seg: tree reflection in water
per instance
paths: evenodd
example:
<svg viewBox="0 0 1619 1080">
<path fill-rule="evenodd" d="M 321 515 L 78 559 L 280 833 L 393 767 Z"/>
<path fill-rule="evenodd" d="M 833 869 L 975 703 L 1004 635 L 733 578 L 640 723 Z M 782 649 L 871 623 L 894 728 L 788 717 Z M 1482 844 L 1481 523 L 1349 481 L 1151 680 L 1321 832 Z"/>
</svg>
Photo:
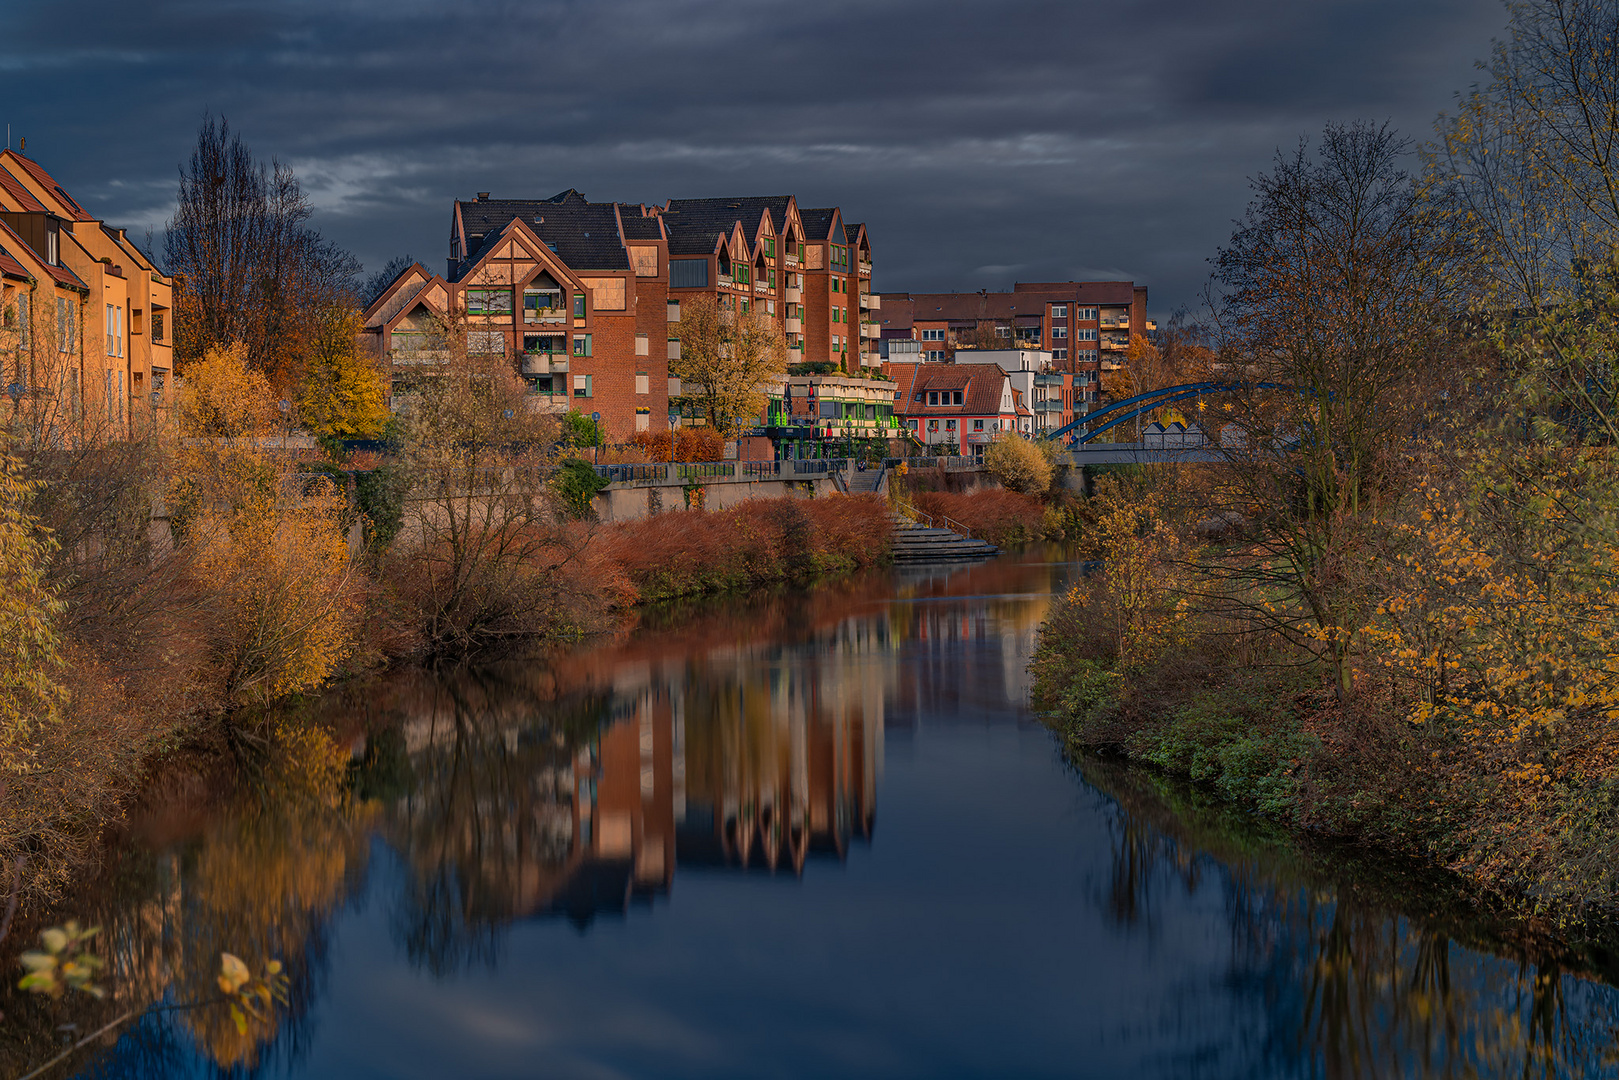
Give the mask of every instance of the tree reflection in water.
<svg viewBox="0 0 1619 1080">
<path fill-rule="evenodd" d="M 1156 934 L 1175 914 L 1162 889 L 1190 898 L 1206 888 L 1218 888 L 1230 924 L 1229 950 L 1223 980 L 1243 1018 L 1175 1064 L 1189 1075 L 1263 1074 L 1338 1078 L 1527 1076 L 1572 1077 L 1615 1075 L 1619 1040 L 1619 990 L 1601 980 L 1606 953 L 1597 946 L 1561 946 L 1545 926 L 1490 917 L 1440 877 L 1339 849 L 1309 846 L 1169 781 L 1089 757 L 1076 763 L 1085 779 L 1112 802 L 1113 861 L 1102 910 L 1115 927 Z"/>
</svg>

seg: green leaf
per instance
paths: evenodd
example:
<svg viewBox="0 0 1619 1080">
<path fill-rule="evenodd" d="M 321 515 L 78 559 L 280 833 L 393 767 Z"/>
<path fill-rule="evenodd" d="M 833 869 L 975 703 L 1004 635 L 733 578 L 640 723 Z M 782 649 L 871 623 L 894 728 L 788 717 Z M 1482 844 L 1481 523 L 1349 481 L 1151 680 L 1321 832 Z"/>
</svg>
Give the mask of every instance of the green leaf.
<svg viewBox="0 0 1619 1080">
<path fill-rule="evenodd" d="M 22 954 L 20 958 L 21 963 L 31 972 L 47 971 L 56 967 L 57 962 L 55 956 L 35 951 L 29 951 Z"/>
<path fill-rule="evenodd" d="M 231 1016 L 239 1035 L 246 1035 L 247 1031 L 247 1019 L 242 1010 L 233 1004 L 230 1009 Z"/>
<path fill-rule="evenodd" d="M 62 928 L 52 927 L 42 932 L 40 936 L 45 948 L 53 954 L 63 952 L 68 942 L 68 935 Z"/>
</svg>

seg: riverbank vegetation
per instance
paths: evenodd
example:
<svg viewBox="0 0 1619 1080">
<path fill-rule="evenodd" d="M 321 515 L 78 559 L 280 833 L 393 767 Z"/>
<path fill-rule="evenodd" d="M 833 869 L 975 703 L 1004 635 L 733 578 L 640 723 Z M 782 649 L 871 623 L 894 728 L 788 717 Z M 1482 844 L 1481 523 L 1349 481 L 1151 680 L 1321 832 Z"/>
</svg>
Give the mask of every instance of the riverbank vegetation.
<svg viewBox="0 0 1619 1080">
<path fill-rule="evenodd" d="M 1610 916 L 1619 905 L 1619 825 L 1612 796 L 1619 765 L 1619 513 L 1619 384 L 1611 365 L 1619 339 L 1618 202 L 1601 132 L 1578 118 L 1615 115 L 1619 81 L 1587 45 L 1606 23 L 1603 5 L 1518 5 L 1491 67 L 1492 81 L 1443 121 L 1420 178 L 1401 172 L 1402 142 L 1378 126 L 1335 127 L 1255 181 L 1255 202 L 1214 265 L 1205 377 L 1241 385 L 1195 418 L 1222 445 L 1221 464 L 1123 473 L 1098 485 L 1087 543 L 1106 568 L 1068 595 L 1046 629 L 1035 665 L 1041 698 L 1075 746 L 1120 753 L 1208 784 L 1289 824 L 1409 852 L 1454 871 L 1485 891 L 1558 918 Z"/>
</svg>

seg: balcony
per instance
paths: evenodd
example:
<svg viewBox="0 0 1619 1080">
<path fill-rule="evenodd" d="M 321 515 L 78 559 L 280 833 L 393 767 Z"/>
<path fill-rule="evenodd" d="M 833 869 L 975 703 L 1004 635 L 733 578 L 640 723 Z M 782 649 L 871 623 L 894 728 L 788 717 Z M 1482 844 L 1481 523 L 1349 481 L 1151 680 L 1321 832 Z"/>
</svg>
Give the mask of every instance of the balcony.
<svg viewBox="0 0 1619 1080">
<path fill-rule="evenodd" d="M 671 360 L 677 360 L 681 358 L 681 352 L 679 339 L 669 340 L 667 344 L 668 351 L 667 358 Z"/>
<path fill-rule="evenodd" d="M 1043 400 L 1034 402 L 1033 411 L 1038 414 L 1041 413 L 1058 413 L 1063 411 L 1063 403 L 1059 400 Z"/>
<path fill-rule="evenodd" d="M 871 297 L 869 293 L 861 293 L 858 298 L 858 306 L 863 310 L 869 310 Z"/>
<path fill-rule="evenodd" d="M 1103 319 L 1098 324 L 1101 329 L 1126 330 L 1130 329 L 1130 322 L 1128 318 L 1123 319 Z"/>
<path fill-rule="evenodd" d="M 784 258 L 785 265 L 789 267 L 797 267 L 799 264 L 798 256 L 794 253 L 787 253 Z"/>
<path fill-rule="evenodd" d="M 803 332 L 801 319 L 794 317 L 789 317 L 784 320 L 784 333 L 798 334 Z"/>
<path fill-rule="evenodd" d="M 1035 374 L 1033 381 L 1034 385 L 1039 386 L 1062 386 L 1064 382 L 1064 378 L 1063 374 L 1055 372 L 1040 372 Z"/>
<path fill-rule="evenodd" d="M 794 304 L 802 302 L 801 290 L 795 286 L 789 286 L 784 291 L 783 298 L 785 302 Z"/>
<path fill-rule="evenodd" d="M 790 347 L 788 350 L 788 356 L 789 362 L 794 364 L 803 362 L 803 349 L 798 347 Z"/>
<path fill-rule="evenodd" d="M 667 321 L 670 323 L 678 322 L 680 318 L 680 307 L 678 303 L 666 304 L 667 312 Z"/>
<path fill-rule="evenodd" d="M 869 308 L 873 311 L 877 311 L 881 309 L 881 299 L 879 294 L 869 293 L 864 297 L 868 302 Z"/>
<path fill-rule="evenodd" d="M 869 322 L 863 322 L 861 325 L 861 336 L 870 339 L 878 339 L 881 333 L 880 329 L 876 324 Z"/>
<path fill-rule="evenodd" d="M 718 274 L 718 282 L 721 287 L 730 287 L 733 283 L 733 279 L 731 275 L 725 274 Z"/>
<path fill-rule="evenodd" d="M 754 288 L 755 293 L 761 295 L 770 293 L 772 290 L 768 283 L 755 281 Z"/>
<path fill-rule="evenodd" d="M 858 270 L 861 277 L 866 278 L 870 278 L 872 271 L 872 262 L 863 260 L 859 262 Z"/>
</svg>

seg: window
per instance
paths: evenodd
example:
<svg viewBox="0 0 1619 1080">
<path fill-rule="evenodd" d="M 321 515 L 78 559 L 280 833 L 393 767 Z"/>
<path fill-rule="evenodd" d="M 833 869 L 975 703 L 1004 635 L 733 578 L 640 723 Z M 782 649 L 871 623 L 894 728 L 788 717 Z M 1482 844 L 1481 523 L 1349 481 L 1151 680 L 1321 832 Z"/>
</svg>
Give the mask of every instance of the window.
<svg viewBox="0 0 1619 1080">
<path fill-rule="evenodd" d="M 772 299 L 768 299 L 766 303 L 767 305 L 767 314 L 773 315 L 776 314 L 776 302 Z"/>
<path fill-rule="evenodd" d="M 707 259 L 671 259 L 669 265 L 671 288 L 700 288 L 709 286 L 709 264 Z"/>
<path fill-rule="evenodd" d="M 592 355 L 592 334 L 575 335 L 573 339 L 573 355 L 577 357 L 587 357 Z"/>
<path fill-rule="evenodd" d="M 1081 320 L 1096 321 L 1098 317 L 1098 309 L 1093 307 L 1088 308 L 1075 308 L 1075 318 Z"/>
<path fill-rule="evenodd" d="M 934 432 L 939 431 L 939 423 L 938 419 L 928 420 L 928 430 Z"/>
<path fill-rule="evenodd" d="M 1076 329 L 1074 332 L 1074 339 L 1080 341 L 1096 341 L 1098 333 L 1097 329 Z"/>
<path fill-rule="evenodd" d="M 488 356 L 499 356 L 505 354 L 505 333 L 498 331 L 469 331 L 467 338 L 468 352 L 473 355 Z"/>
<path fill-rule="evenodd" d="M 945 420 L 945 429 L 948 431 L 956 431 L 956 423 L 955 419 Z"/>
<path fill-rule="evenodd" d="M 964 398 L 963 391 L 957 391 L 953 392 L 953 404 L 958 405 L 963 404 Z"/>
<path fill-rule="evenodd" d="M 573 298 L 573 315 L 575 319 L 584 319 L 586 314 L 585 302 L 585 298 L 584 294 L 576 293 Z"/>
<path fill-rule="evenodd" d="M 921 332 L 920 340 L 925 341 L 944 341 L 946 332 L 942 329 L 923 329 Z"/>
<path fill-rule="evenodd" d="M 836 323 L 841 321 L 841 309 L 835 306 L 831 307 L 831 314 L 832 322 Z"/>
<path fill-rule="evenodd" d="M 106 340 L 105 353 L 109 356 L 116 356 L 114 333 L 115 311 L 115 306 L 108 303 L 105 307 L 105 324 Z"/>
<path fill-rule="evenodd" d="M 984 431 L 984 421 L 981 419 L 975 419 L 973 422 L 973 431 Z"/>
<path fill-rule="evenodd" d="M 165 339 L 165 312 L 154 310 L 151 317 L 151 335 L 154 343 L 162 343 Z"/>
<path fill-rule="evenodd" d="M 508 288 L 474 288 L 467 290 L 467 309 L 470 314 L 510 314 L 512 310 L 512 290 Z"/>
<path fill-rule="evenodd" d="M 798 256 L 800 260 L 804 260 L 806 253 L 806 247 L 804 243 L 798 243 Z"/>
<path fill-rule="evenodd" d="M 561 290 L 525 289 L 523 299 L 524 321 L 536 322 L 548 317 L 560 318 L 561 298 Z"/>
<path fill-rule="evenodd" d="M 635 377 L 635 393 L 638 395 L 645 395 L 650 393 L 650 385 L 649 376 L 645 373 L 637 373 Z"/>
<path fill-rule="evenodd" d="M 74 309 L 72 301 L 63 297 L 57 297 L 57 330 L 58 348 L 60 352 L 67 353 L 73 351 L 74 329 Z"/>
<path fill-rule="evenodd" d="M 1053 350 L 1053 358 L 1059 360 L 1066 359 L 1068 355 L 1068 350 L 1065 348 L 1057 348 Z"/>
<path fill-rule="evenodd" d="M 18 340 L 20 346 L 27 347 L 30 343 L 30 321 L 31 299 L 28 293 L 18 293 L 15 309 L 19 335 Z"/>
<path fill-rule="evenodd" d="M 1067 306 L 1062 304 L 1051 305 L 1050 314 L 1053 319 L 1065 319 L 1067 315 Z"/>
<path fill-rule="evenodd" d="M 938 392 L 928 392 L 928 405 L 938 405 Z"/>
<path fill-rule="evenodd" d="M 742 299 L 740 303 L 740 309 L 742 314 L 748 314 L 750 309 L 750 302 L 746 299 Z"/>
<path fill-rule="evenodd" d="M 638 333 L 635 338 L 635 355 L 640 356 L 650 356 L 650 351 L 649 336 L 643 333 Z"/>
<path fill-rule="evenodd" d="M 592 376 L 588 374 L 574 374 L 573 379 L 573 397 L 593 397 Z"/>
<path fill-rule="evenodd" d="M 775 239 L 772 237 L 766 237 L 764 240 L 764 252 L 767 257 L 774 258 L 776 253 Z"/>
<path fill-rule="evenodd" d="M 1067 327 L 1063 326 L 1056 326 L 1052 328 L 1052 335 L 1053 339 L 1066 339 L 1068 334 Z"/>
<path fill-rule="evenodd" d="M 923 354 L 926 360 L 931 361 L 942 361 L 946 359 L 946 353 L 942 350 L 933 350 Z"/>
</svg>

